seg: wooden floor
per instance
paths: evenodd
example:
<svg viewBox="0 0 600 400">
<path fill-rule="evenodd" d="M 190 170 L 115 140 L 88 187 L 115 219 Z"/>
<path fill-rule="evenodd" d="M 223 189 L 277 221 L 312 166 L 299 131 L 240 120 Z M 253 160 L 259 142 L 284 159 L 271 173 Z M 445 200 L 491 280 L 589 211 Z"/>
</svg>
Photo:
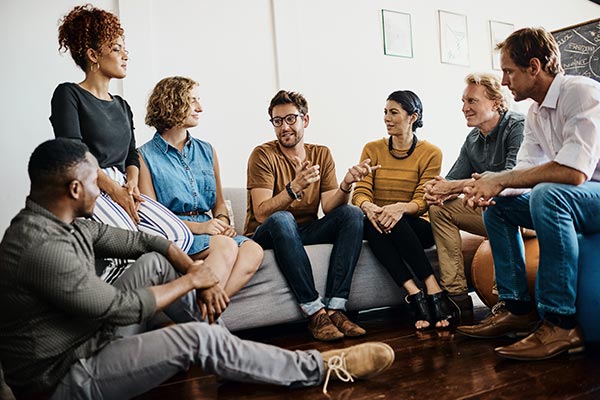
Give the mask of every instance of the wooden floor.
<svg viewBox="0 0 600 400">
<path fill-rule="evenodd" d="M 499 399 L 600 399 L 600 354 L 597 349 L 591 349 L 580 355 L 563 355 L 551 360 L 536 362 L 519 362 L 501 359 L 494 355 L 494 347 L 511 343 L 509 339 L 487 340 L 468 339 L 451 331 L 414 332 L 407 309 L 398 308 L 364 312 L 355 317 L 368 332 L 366 338 L 352 340 L 348 339 L 332 344 L 323 343 L 312 340 L 303 324 L 292 324 L 246 331 L 236 333 L 242 338 L 260 341 L 291 349 L 311 349 L 326 350 L 355 344 L 364 341 L 382 341 L 395 348 L 396 360 L 392 367 L 382 375 L 370 381 L 360 381 L 353 383 L 334 382 L 329 385 L 329 396 L 323 395 L 320 387 L 300 389 L 290 389 L 272 386 L 219 382 L 215 376 L 206 374 L 196 367 L 187 373 L 178 375 L 138 399 L 207 399 L 264 400 L 287 399 L 291 400 L 324 399 Z M 475 308 L 475 321 L 485 318 L 488 309 L 481 305 Z"/>
</svg>

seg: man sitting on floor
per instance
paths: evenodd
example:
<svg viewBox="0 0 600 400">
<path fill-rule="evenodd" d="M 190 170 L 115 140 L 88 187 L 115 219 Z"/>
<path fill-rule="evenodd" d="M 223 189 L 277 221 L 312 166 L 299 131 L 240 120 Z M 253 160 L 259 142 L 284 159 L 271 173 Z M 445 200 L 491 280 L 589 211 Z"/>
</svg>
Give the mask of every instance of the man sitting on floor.
<svg viewBox="0 0 600 400">
<path fill-rule="evenodd" d="M 177 373 L 197 363 L 203 370 L 236 381 L 277 384 L 293 387 L 319 385 L 326 375 L 343 367 L 354 378 L 371 378 L 392 365 L 395 352 L 384 343 L 366 343 L 337 351 L 290 351 L 264 344 L 242 340 L 230 334 L 224 327 L 199 321 L 207 316 L 213 322 L 224 311 L 229 300 L 212 272 L 199 261 L 193 261 L 175 245 L 162 237 L 118 229 L 83 218 L 91 217 L 99 190 L 97 184 L 98 164 L 85 145 L 65 138 L 44 142 L 33 152 L 29 164 L 31 190 L 24 209 L 13 219 L 0 245 L 0 357 L 6 380 L 18 397 L 48 397 L 52 399 L 111 399 L 130 398 L 145 392 Z M 96 275 L 94 259 L 109 257 L 137 259 L 112 287 Z M 161 310 L 175 322 L 180 324 L 143 333 L 150 318 Z M 193 295 L 197 291 L 199 307 Z"/>
</svg>

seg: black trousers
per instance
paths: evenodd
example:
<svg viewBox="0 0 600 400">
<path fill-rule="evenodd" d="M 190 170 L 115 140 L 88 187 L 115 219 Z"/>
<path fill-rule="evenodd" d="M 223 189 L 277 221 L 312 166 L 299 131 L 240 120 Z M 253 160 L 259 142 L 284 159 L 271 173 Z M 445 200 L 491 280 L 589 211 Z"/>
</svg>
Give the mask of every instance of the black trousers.
<svg viewBox="0 0 600 400">
<path fill-rule="evenodd" d="M 385 266 L 398 286 L 402 287 L 404 283 L 415 276 L 422 281 L 433 273 L 432 267 L 423 250 L 434 245 L 434 241 L 430 223 L 424 219 L 405 215 L 394 227 L 389 234 L 377 232 L 369 220 L 365 218 L 364 227 L 364 235 L 377 259 Z"/>
</svg>

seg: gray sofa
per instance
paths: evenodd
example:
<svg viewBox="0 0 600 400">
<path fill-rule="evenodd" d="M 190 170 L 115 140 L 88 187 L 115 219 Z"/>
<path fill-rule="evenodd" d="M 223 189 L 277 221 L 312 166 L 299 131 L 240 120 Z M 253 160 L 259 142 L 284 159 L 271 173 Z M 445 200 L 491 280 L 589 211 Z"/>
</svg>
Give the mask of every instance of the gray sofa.
<svg viewBox="0 0 600 400">
<path fill-rule="evenodd" d="M 229 306 L 222 317 L 228 328 L 232 331 L 297 321 L 304 319 L 295 299 L 277 265 L 272 250 L 265 250 L 264 259 L 258 271 L 245 287 L 232 298 Z M 363 242 L 361 254 L 356 267 L 347 308 L 356 311 L 403 304 L 405 292 L 395 284 L 385 268 L 378 262 L 371 251 L 367 242 Z M 331 244 L 305 246 L 311 261 L 316 287 L 320 294 L 324 294 Z M 236 230 L 240 233 L 243 229 L 246 214 L 247 192 L 245 188 L 224 188 L 225 198 L 231 202 L 231 209 Z M 463 232 L 463 250 L 466 268 L 469 269 L 474 254 L 483 238 Z M 439 269 L 435 246 L 425 251 L 435 270 Z"/>
</svg>

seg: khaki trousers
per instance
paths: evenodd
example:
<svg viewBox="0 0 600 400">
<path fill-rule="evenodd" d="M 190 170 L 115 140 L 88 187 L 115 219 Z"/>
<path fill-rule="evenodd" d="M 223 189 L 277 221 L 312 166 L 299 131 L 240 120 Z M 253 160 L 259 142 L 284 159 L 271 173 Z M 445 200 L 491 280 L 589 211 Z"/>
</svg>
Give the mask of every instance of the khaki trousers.
<svg viewBox="0 0 600 400">
<path fill-rule="evenodd" d="M 481 208 L 473 209 L 463 206 L 463 198 L 458 198 L 447 202 L 440 206 L 430 206 L 429 215 L 434 238 L 436 244 L 440 269 L 440 282 L 443 288 L 451 295 L 467 294 L 468 290 L 464 267 L 460 230 L 487 237 L 483 221 Z"/>
</svg>

